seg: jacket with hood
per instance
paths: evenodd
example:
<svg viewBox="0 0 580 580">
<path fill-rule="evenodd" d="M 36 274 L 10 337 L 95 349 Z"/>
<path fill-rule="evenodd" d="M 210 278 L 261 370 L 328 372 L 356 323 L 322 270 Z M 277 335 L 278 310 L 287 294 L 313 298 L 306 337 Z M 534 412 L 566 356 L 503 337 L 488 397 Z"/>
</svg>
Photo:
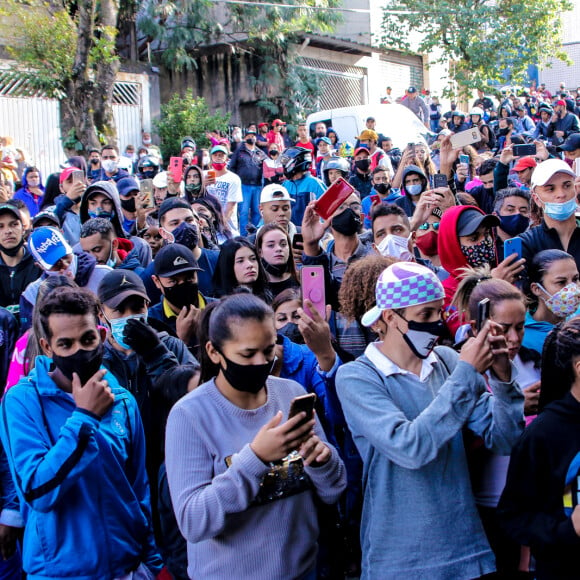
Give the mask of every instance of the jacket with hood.
<svg viewBox="0 0 580 580">
<path fill-rule="evenodd" d="M 499 522 L 510 538 L 519 544 L 529 546 L 536 562 L 535 578 L 539 580 L 570 580 L 578 577 L 578 551 L 580 540 L 574 529 L 571 517 L 572 506 L 576 504 L 577 479 L 579 475 L 580 423 L 580 404 L 569 391 L 563 398 L 550 403 L 526 429 L 512 452 L 506 484 L 498 508 Z"/>
<path fill-rule="evenodd" d="M 65 195 L 59 195 L 55 200 L 55 212 L 62 225 L 62 230 L 66 240 L 72 246 L 78 243 L 80 238 L 81 225 L 80 216 L 72 209 L 76 203 Z"/>
<path fill-rule="evenodd" d="M 144 272 L 144 268 L 141 264 L 137 250 L 134 246 L 133 242 L 124 238 L 117 238 L 119 243 L 117 252 L 122 262 L 114 268 L 135 271 L 140 276 Z"/>
<path fill-rule="evenodd" d="M 80 287 L 86 288 L 96 294 L 101 281 L 112 269 L 105 265 L 97 264 L 96 260 L 93 256 L 81 251 L 82 252 L 73 251 L 77 258 L 77 269 L 74 281 Z M 32 325 L 32 314 L 33 308 L 36 303 L 39 289 L 41 284 L 48 277 L 47 273 L 43 271 L 40 277 L 28 285 L 20 297 L 20 310 L 21 332 L 22 334 Z"/>
<path fill-rule="evenodd" d="M 7 393 L 3 402 L 0 432 L 20 501 L 25 527 L 23 550 L 25 570 L 31 580 L 66 578 L 73 580 L 108 580 L 126 575 L 143 563 L 156 575 L 163 567 L 153 536 L 148 480 L 145 470 L 145 444 L 142 425 L 135 400 L 117 381 L 111 373 L 104 375 L 115 397 L 114 405 L 100 419 L 92 414 L 77 408 L 72 397 L 57 386 L 49 376 L 52 360 L 44 356 L 39 356 L 31 373 Z"/>
<path fill-rule="evenodd" d="M 445 211 L 440 222 L 438 238 L 438 252 L 442 267 L 450 274 L 442 283 L 445 291 L 444 307 L 447 311 L 446 322 L 453 336 L 462 322 L 457 312 L 450 312 L 449 308 L 461 280 L 461 269 L 469 266 L 467 259 L 461 250 L 457 228 L 457 223 L 460 216 L 465 210 L 475 210 L 485 215 L 481 209 L 474 206 L 455 206 Z M 496 263 L 490 265 L 495 268 Z"/>
<path fill-rule="evenodd" d="M 42 183 L 42 177 L 39 171 L 36 168 L 30 167 L 24 171 L 22 179 L 22 187 L 15 192 L 13 198 L 21 200 L 25 203 L 29 211 L 31 217 L 33 217 L 39 212 L 45 189 Z M 39 174 L 40 180 L 39 188 L 42 192 L 43 195 L 36 197 L 29 191 L 28 187 L 27 176 L 31 169 L 34 169 Z"/>
<path fill-rule="evenodd" d="M 14 267 L 7 266 L 0 255 L 0 306 L 5 307 L 19 304 L 21 295 L 28 285 L 40 277 L 42 270 L 36 265 L 32 256 L 25 246 L 25 252 L 21 261 Z"/>
<path fill-rule="evenodd" d="M 132 236 L 123 229 L 123 216 L 119 193 L 115 184 L 113 181 L 98 181 L 88 186 L 81 199 L 79 216 L 80 220 L 83 224 L 91 218 L 88 212 L 88 198 L 97 193 L 103 194 L 113 202 L 114 210 L 114 214 L 111 220 L 114 227 L 116 237 L 129 239 L 133 244 L 138 254 L 141 264 L 145 269 L 151 261 L 152 257 L 150 246 L 142 239 L 136 236 Z M 80 249 L 80 247 L 72 249 Z"/>
<path fill-rule="evenodd" d="M 402 174 L 401 185 L 400 191 L 402 196 L 394 201 L 394 203 L 403 209 L 408 217 L 412 217 L 416 205 L 406 190 L 404 185 L 406 177 L 410 174 L 416 174 L 420 176 L 422 186 L 421 193 L 423 193 L 428 187 L 428 180 L 424 173 L 418 166 L 412 164 L 405 167 Z"/>
<path fill-rule="evenodd" d="M 537 353 L 541 356 L 545 340 L 550 331 L 554 328 L 555 325 L 546 321 L 536 321 L 528 310 L 526 314 L 524 327 L 525 331 L 522 346 Z"/>
</svg>

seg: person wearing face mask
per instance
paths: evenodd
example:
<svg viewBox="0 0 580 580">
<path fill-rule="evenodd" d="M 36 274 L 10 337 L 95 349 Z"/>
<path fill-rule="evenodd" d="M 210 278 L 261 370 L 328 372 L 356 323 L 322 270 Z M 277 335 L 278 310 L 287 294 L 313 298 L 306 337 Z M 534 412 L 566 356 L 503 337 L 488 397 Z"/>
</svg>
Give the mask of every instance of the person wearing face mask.
<svg viewBox="0 0 580 580">
<path fill-rule="evenodd" d="M 360 147 L 354 150 L 354 154 L 353 171 L 348 181 L 360 194 L 362 200 L 370 194 L 372 186 L 371 173 L 371 163 L 369 150 L 365 147 Z"/>
<path fill-rule="evenodd" d="M 112 224 L 117 238 L 129 240 L 137 251 L 137 255 L 142 266 L 146 267 L 151 261 L 151 250 L 149 246 L 142 238 L 128 233 L 123 226 L 123 221 L 125 217 L 119 192 L 114 181 L 100 181 L 92 184 L 84 191 L 80 203 L 79 216 L 82 225 L 90 219 L 97 217 L 109 220 Z M 80 245 L 76 244 L 72 249 L 80 249 Z"/>
<path fill-rule="evenodd" d="M 368 229 L 371 227 L 371 213 L 374 208 L 372 197 L 378 195 L 380 204 L 392 203 L 401 196 L 400 194 L 392 189 L 390 176 L 386 169 L 382 167 L 377 167 L 372 173 L 372 188 L 369 195 L 362 200 L 362 210 L 365 216 L 364 223 L 364 227 Z"/>
<path fill-rule="evenodd" d="M 151 514 L 149 486 L 145 466 L 145 443 L 142 423 L 135 400 L 102 365 L 106 330 L 99 326 L 99 306 L 96 298 L 90 291 L 62 286 L 49 293 L 38 307 L 43 332 L 40 342 L 43 355 L 36 357 L 34 370 L 20 383 L 9 390 L 3 401 L 4 410 L 0 433 L 17 490 L 25 526 L 23 546 L 24 568 L 30 577 L 121 578 L 134 569 L 134 576 L 144 578 L 156 577 L 162 571 L 163 564 L 155 544 Z M 39 530 L 50 530 L 56 535 L 40 533 L 52 548 L 39 538 Z"/>
<path fill-rule="evenodd" d="M 246 235 L 248 226 L 257 227 L 260 219 L 259 206 L 262 178 L 262 166 L 267 157 L 263 151 L 256 146 L 256 131 L 247 129 L 243 143 L 238 146 L 230 159 L 229 170 L 238 175 L 241 181 L 242 197 L 242 202 L 239 209 L 239 222 L 241 235 Z"/>
<path fill-rule="evenodd" d="M 137 215 L 137 202 L 140 195 L 140 190 L 138 181 L 133 177 L 129 177 L 118 180 L 117 185 L 123 217 L 123 227 L 125 231 L 129 232 L 133 231 L 136 223 Z"/>
<path fill-rule="evenodd" d="M 37 214 L 42 203 L 42 199 L 45 189 L 42 183 L 42 177 L 38 168 L 34 167 L 27 167 L 24 171 L 21 184 L 23 185 L 14 194 L 13 199 L 20 199 L 26 204 L 32 218 Z"/>
<path fill-rule="evenodd" d="M 310 137 L 307 124 L 304 122 L 298 123 L 297 132 L 297 136 L 298 138 L 295 144 L 295 146 L 307 149 L 312 153 L 312 159 L 316 159 L 315 158 L 316 149 Z M 317 138 L 325 136 L 326 132 L 326 126 L 322 123 L 317 123 L 317 125 L 324 125 L 324 133 L 321 131 L 319 131 L 320 135 L 316 135 Z M 314 163 L 311 170 L 312 175 L 316 176 L 316 168 Z"/>
<path fill-rule="evenodd" d="M 363 356 L 339 368 L 336 381 L 337 391 L 347 422 L 364 462 L 365 473 L 373 473 L 373 478 L 365 478 L 361 532 L 362 578 L 425 577 L 450 577 L 467 580 L 495 571 L 495 561 L 477 512 L 465 456 L 463 433 L 465 427 L 481 437 L 486 448 L 500 454 L 508 454 L 523 430 L 523 395 L 513 377 L 505 339 L 498 324 L 488 320 L 478 336 L 467 341 L 459 354 L 450 348 L 434 346 L 447 331 L 441 317 L 445 291 L 433 271 L 417 264 L 400 262 L 389 266 L 380 276 L 375 287 L 376 303 L 362 318 L 362 324 L 375 330 L 383 338 L 368 345 Z M 412 515 L 400 494 L 413 499 Z M 482 375 L 489 370 L 490 391 Z M 445 481 L 444 489 L 432 485 L 432 481 Z M 416 550 L 417 542 L 422 544 L 420 552 Z"/>
<path fill-rule="evenodd" d="M 181 155 L 184 160 L 184 165 L 191 165 L 194 159 L 197 147 L 195 140 L 191 137 L 184 137 L 181 142 Z"/>
<path fill-rule="evenodd" d="M 89 152 L 87 176 L 89 183 L 96 179 L 100 173 L 101 169 L 100 160 L 101 158 L 100 153 L 100 149 L 90 149 Z"/>
<path fill-rule="evenodd" d="M 425 175 L 417 165 L 406 165 L 402 172 L 401 189 L 400 189 L 402 196 L 393 202 L 402 208 L 409 217 L 412 217 L 415 210 L 421 194 L 427 190 L 428 186 L 428 181 Z"/>
<path fill-rule="evenodd" d="M 34 259 L 26 247 L 21 212 L 12 205 L 5 203 L 0 205 L 0 306 L 7 308 L 18 318 L 20 297 L 28 285 L 37 279 L 43 273 L 36 267 Z"/>
<path fill-rule="evenodd" d="M 539 121 L 536 125 L 532 138 L 535 140 L 541 139 L 547 141 L 549 138 L 548 134 L 550 126 L 553 113 L 552 107 L 547 103 L 543 103 L 538 107 Z"/>
<path fill-rule="evenodd" d="M 93 178 L 92 183 L 99 181 L 105 181 L 112 180 L 116 183 L 121 179 L 129 176 L 129 173 L 125 170 L 119 167 L 119 153 L 116 146 L 109 144 L 101 148 L 101 154 L 100 161 L 101 169 L 99 173 Z"/>
<path fill-rule="evenodd" d="M 562 144 L 571 134 L 580 133 L 580 123 L 578 117 L 567 110 L 566 102 L 563 100 L 558 100 L 554 105 L 554 110 L 548 130 L 548 136 L 554 144 Z"/>
<path fill-rule="evenodd" d="M 498 191 L 495 199 L 494 210 L 494 214 L 498 216 L 500 220 L 500 224 L 496 229 L 496 248 L 498 259 L 501 261 L 504 257 L 504 244 L 505 240 L 518 236 L 526 231 L 530 226 L 530 214 L 531 210 L 530 205 L 531 198 L 529 193 L 519 188 L 513 187 Z"/>
<path fill-rule="evenodd" d="M 270 376 L 275 360 L 276 334 L 272 309 L 255 296 L 243 294 L 227 297 L 208 310 L 203 319 L 205 353 L 202 362 L 202 384 L 189 395 L 177 402 L 169 415 L 166 434 L 166 468 L 173 504 L 181 530 L 188 543 L 188 576 L 201 578 L 234 577 L 244 580 L 254 578 L 258 569 L 263 578 L 297 578 L 308 580 L 315 578 L 318 526 L 316 500 L 331 504 L 337 501 L 346 484 L 344 466 L 335 449 L 329 446 L 318 418 L 305 421 L 304 413 L 287 420 L 292 399 L 305 394 L 304 388 L 295 382 Z M 241 527 L 236 521 L 240 518 L 245 522 Z"/>
<path fill-rule="evenodd" d="M 185 191 L 185 197 L 191 204 L 197 199 L 207 196 L 202 169 L 196 165 L 191 165 L 185 170 L 183 179 Z"/>
<path fill-rule="evenodd" d="M 101 218 L 92 218 L 83 224 L 81 231 L 80 245 L 83 251 L 91 255 L 96 259 L 98 264 L 106 265 L 114 269 L 134 270 L 139 276 L 144 270 L 139 260 L 137 251 L 134 247 L 132 242 L 124 238 L 117 238 L 112 223 L 108 220 Z"/>
<path fill-rule="evenodd" d="M 277 184 L 284 180 L 284 169 L 281 160 L 281 152 L 276 144 L 268 144 L 267 157 L 263 162 L 262 167 L 262 185 Z"/>
<path fill-rule="evenodd" d="M 162 295 L 161 300 L 149 309 L 149 317 L 162 323 L 171 333 L 179 338 L 187 345 L 191 352 L 199 353 L 199 321 L 201 313 L 210 299 L 206 297 L 199 291 L 198 280 L 198 272 L 201 270 L 191 251 L 187 248 L 178 244 L 170 244 L 159 251 L 154 262 L 154 272 L 152 280 Z"/>
</svg>

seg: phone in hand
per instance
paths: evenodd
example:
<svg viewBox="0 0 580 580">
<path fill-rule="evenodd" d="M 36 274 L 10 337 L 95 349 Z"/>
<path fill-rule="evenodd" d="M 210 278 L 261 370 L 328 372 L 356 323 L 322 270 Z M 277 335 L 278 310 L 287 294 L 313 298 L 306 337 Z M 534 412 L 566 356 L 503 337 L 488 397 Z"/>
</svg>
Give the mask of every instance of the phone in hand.
<svg viewBox="0 0 580 580">
<path fill-rule="evenodd" d="M 490 302 L 489 298 L 483 298 L 478 304 L 477 316 L 476 327 L 477 331 L 479 332 L 483 326 L 490 315 Z"/>
<path fill-rule="evenodd" d="M 145 207 L 147 208 L 154 207 L 153 192 L 153 179 L 143 179 L 140 183 L 140 193 L 146 197 L 146 203 Z"/>
<path fill-rule="evenodd" d="M 477 127 L 472 127 L 470 129 L 456 133 L 450 136 L 450 142 L 453 149 L 460 149 L 468 145 L 481 141 L 481 133 Z"/>
<path fill-rule="evenodd" d="M 460 154 L 459 157 L 460 164 L 461 163 L 469 166 L 470 160 L 469 156 L 465 154 Z"/>
<path fill-rule="evenodd" d="M 81 182 L 85 181 L 84 180 L 84 171 L 83 171 L 79 169 L 72 172 L 72 183 Z"/>
<path fill-rule="evenodd" d="M 446 175 L 444 174 L 438 173 L 433 176 L 433 180 L 434 188 L 447 188 L 448 186 L 448 180 Z"/>
<path fill-rule="evenodd" d="M 292 400 L 289 412 L 288 420 L 302 412 L 306 412 L 306 417 L 297 424 L 296 429 L 313 419 L 316 400 L 316 394 L 312 393 L 308 393 L 297 397 Z"/>
<path fill-rule="evenodd" d="M 303 235 L 300 233 L 295 233 L 292 240 L 292 248 L 294 249 L 303 250 L 303 245 L 304 247 L 303 240 Z"/>
<path fill-rule="evenodd" d="M 520 237 L 516 237 L 508 239 L 504 242 L 504 258 L 506 258 L 514 254 L 514 253 L 518 255 L 516 261 L 522 258 L 522 241 Z"/>
<path fill-rule="evenodd" d="M 512 148 L 512 152 L 515 157 L 527 156 L 532 155 L 536 155 L 537 148 L 535 142 L 530 144 L 514 144 Z"/>
<path fill-rule="evenodd" d="M 301 290 L 303 303 L 307 299 L 311 301 L 322 318 L 326 318 L 325 282 L 324 270 L 324 266 L 303 266 L 301 270 Z M 308 307 L 303 304 L 304 311 L 312 318 L 312 313 Z"/>
<path fill-rule="evenodd" d="M 315 203 L 314 210 L 319 216 L 326 220 L 332 216 L 338 208 L 356 189 L 345 180 L 345 179 L 341 177 L 331 185 L 328 188 Z"/>
<path fill-rule="evenodd" d="M 370 198 L 371 202 L 371 206 L 382 203 L 379 195 L 371 195 Z"/>
<path fill-rule="evenodd" d="M 180 183 L 183 177 L 183 165 L 184 159 L 181 157 L 171 157 L 170 159 L 169 170 L 172 177 L 174 183 Z"/>
</svg>

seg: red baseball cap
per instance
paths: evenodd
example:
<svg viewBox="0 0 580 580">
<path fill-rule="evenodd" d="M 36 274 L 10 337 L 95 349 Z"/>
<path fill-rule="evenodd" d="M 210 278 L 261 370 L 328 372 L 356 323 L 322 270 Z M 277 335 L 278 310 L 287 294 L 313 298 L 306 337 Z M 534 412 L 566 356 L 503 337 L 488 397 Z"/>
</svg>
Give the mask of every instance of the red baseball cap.
<svg viewBox="0 0 580 580">
<path fill-rule="evenodd" d="M 563 100 L 558 100 L 555 104 L 555 105 L 564 106 L 564 107 L 566 106 L 566 102 Z"/>
<path fill-rule="evenodd" d="M 511 171 L 517 172 L 522 171 L 528 168 L 535 168 L 537 165 L 535 158 L 531 156 L 526 156 L 528 157 L 523 157 L 519 159 Z"/>
<path fill-rule="evenodd" d="M 276 119 L 272 122 L 272 126 L 285 125 L 287 124 L 280 119 Z"/>
<path fill-rule="evenodd" d="M 81 170 L 80 170 L 76 167 L 66 167 L 61 173 L 59 177 L 59 183 L 62 183 L 68 179 L 71 175 L 73 173 L 77 171 L 83 171 Z"/>
<path fill-rule="evenodd" d="M 258 128 L 262 128 L 260 127 L 266 126 L 267 128 L 268 124 L 269 123 L 263 122 L 258 124 Z"/>
<path fill-rule="evenodd" d="M 370 157 L 370 152 L 368 148 L 364 147 L 361 146 L 354 150 L 353 156 L 355 156 L 359 154 L 360 152 L 364 152 L 368 154 Z"/>
</svg>

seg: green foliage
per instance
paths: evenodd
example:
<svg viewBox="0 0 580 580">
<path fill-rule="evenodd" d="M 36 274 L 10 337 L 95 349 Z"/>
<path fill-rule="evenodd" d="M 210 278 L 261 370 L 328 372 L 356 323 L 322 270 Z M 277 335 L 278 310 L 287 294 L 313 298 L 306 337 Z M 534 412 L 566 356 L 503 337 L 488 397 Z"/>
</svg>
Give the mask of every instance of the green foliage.
<svg viewBox="0 0 580 580">
<path fill-rule="evenodd" d="M 560 19 L 561 13 L 573 9 L 569 0 L 458 0 L 441 0 L 435 6 L 431 0 L 391 0 L 384 9 L 381 44 L 385 47 L 411 50 L 409 38 L 413 33 L 422 35 L 416 52 L 428 54 L 439 48 L 441 56 L 437 62 L 450 63 L 450 81 L 457 83 L 459 92 L 465 94 L 489 81 L 514 84 L 523 83 L 527 67 L 533 63 L 544 67 L 551 57 L 571 62 L 561 47 L 562 27 Z M 448 86 L 448 93 L 455 93 L 455 87 Z M 406 11 L 400 15 L 391 11 Z"/>
<path fill-rule="evenodd" d="M 200 97 L 194 97 L 192 91 L 188 90 L 184 95 L 174 94 L 168 103 L 161 107 L 161 119 L 154 122 L 157 133 L 161 140 L 163 157 L 167 159 L 171 156 L 180 155 L 180 148 L 181 140 L 186 136 L 193 137 L 198 147 L 209 147 L 209 142 L 205 132 L 216 130 L 221 131 L 227 130 L 230 116 L 217 113 L 212 116 L 204 99 Z"/>
</svg>

